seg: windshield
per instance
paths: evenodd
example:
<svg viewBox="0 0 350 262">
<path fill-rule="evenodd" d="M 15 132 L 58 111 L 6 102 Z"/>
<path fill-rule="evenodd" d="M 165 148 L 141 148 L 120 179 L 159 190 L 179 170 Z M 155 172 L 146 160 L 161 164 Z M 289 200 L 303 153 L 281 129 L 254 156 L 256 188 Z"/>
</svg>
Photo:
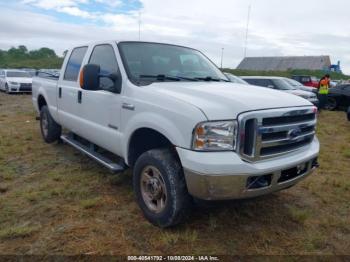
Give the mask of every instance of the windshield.
<svg viewBox="0 0 350 262">
<path fill-rule="evenodd" d="M 282 90 L 296 90 L 296 88 L 289 84 L 286 80 L 280 79 L 273 79 L 274 84 L 277 86 L 277 89 Z"/>
<path fill-rule="evenodd" d="M 249 85 L 249 83 L 242 79 L 236 76 L 229 73 L 225 73 L 225 74 L 230 81 L 230 82 L 235 83 Z"/>
<path fill-rule="evenodd" d="M 145 85 L 157 81 L 228 81 L 225 76 L 211 61 L 198 51 L 193 49 L 183 47 L 164 44 L 135 42 L 122 42 L 118 44 L 124 65 L 126 69 L 129 79 L 133 82 L 140 85 Z"/>
<path fill-rule="evenodd" d="M 25 78 L 29 78 L 31 77 L 29 73 L 25 72 L 17 71 L 8 71 L 6 74 L 7 77 L 14 77 Z"/>
<path fill-rule="evenodd" d="M 285 78 L 285 82 L 286 81 L 293 86 L 297 87 L 298 86 L 303 86 L 301 83 L 295 80 L 291 79 Z"/>
</svg>

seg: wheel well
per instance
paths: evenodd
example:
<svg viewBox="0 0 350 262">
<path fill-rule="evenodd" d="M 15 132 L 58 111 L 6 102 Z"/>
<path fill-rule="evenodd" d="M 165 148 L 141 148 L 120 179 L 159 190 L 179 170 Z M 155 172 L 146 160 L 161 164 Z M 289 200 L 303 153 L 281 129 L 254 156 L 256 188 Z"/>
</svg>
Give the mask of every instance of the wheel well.
<svg viewBox="0 0 350 262">
<path fill-rule="evenodd" d="M 161 148 L 169 148 L 174 151 L 178 159 L 176 150 L 174 150 L 173 144 L 165 136 L 158 132 L 152 129 L 146 128 L 142 128 L 135 131 L 132 136 L 130 140 L 128 154 L 128 162 L 129 166 L 133 167 L 135 163 L 139 156 L 143 154 L 143 153 L 152 149 Z"/>
<path fill-rule="evenodd" d="M 45 99 L 41 94 L 38 98 L 38 104 L 39 112 L 43 106 L 46 105 L 47 105 L 47 103 Z"/>
</svg>

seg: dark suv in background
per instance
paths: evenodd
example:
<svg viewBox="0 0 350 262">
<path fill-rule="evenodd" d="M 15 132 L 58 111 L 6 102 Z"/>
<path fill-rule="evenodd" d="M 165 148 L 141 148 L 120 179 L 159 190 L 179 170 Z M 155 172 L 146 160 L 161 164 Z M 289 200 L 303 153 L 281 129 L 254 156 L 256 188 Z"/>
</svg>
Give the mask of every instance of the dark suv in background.
<svg viewBox="0 0 350 262">
<path fill-rule="evenodd" d="M 350 84 L 346 84 L 344 85 L 337 85 L 336 87 L 332 88 L 329 89 L 329 92 L 327 100 L 326 108 L 330 110 L 334 110 L 340 107 L 343 111 L 345 107 L 347 109 L 350 105 Z"/>
</svg>

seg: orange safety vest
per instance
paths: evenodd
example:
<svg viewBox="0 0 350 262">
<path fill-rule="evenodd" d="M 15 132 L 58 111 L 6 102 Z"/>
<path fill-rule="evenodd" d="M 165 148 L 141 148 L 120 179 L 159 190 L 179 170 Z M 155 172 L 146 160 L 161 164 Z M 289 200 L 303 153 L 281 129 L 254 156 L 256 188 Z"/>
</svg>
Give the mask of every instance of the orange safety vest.
<svg viewBox="0 0 350 262">
<path fill-rule="evenodd" d="M 326 95 L 328 95 L 329 91 L 329 81 L 325 79 L 321 80 L 320 83 L 319 94 Z"/>
</svg>

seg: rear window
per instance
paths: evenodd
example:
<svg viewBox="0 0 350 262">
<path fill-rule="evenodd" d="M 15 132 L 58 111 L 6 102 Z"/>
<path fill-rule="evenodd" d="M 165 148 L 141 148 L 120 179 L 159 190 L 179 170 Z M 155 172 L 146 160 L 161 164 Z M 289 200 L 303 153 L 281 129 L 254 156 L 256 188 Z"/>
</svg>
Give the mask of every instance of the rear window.
<svg viewBox="0 0 350 262">
<path fill-rule="evenodd" d="M 77 47 L 79 48 L 75 48 L 72 52 L 68 62 L 66 68 L 64 76 L 64 80 L 71 81 L 77 81 L 80 70 L 85 54 L 87 50 L 87 47 Z"/>
<path fill-rule="evenodd" d="M 311 78 L 309 77 L 301 77 L 301 82 L 305 83 L 306 82 L 310 82 L 311 80 Z"/>
</svg>

